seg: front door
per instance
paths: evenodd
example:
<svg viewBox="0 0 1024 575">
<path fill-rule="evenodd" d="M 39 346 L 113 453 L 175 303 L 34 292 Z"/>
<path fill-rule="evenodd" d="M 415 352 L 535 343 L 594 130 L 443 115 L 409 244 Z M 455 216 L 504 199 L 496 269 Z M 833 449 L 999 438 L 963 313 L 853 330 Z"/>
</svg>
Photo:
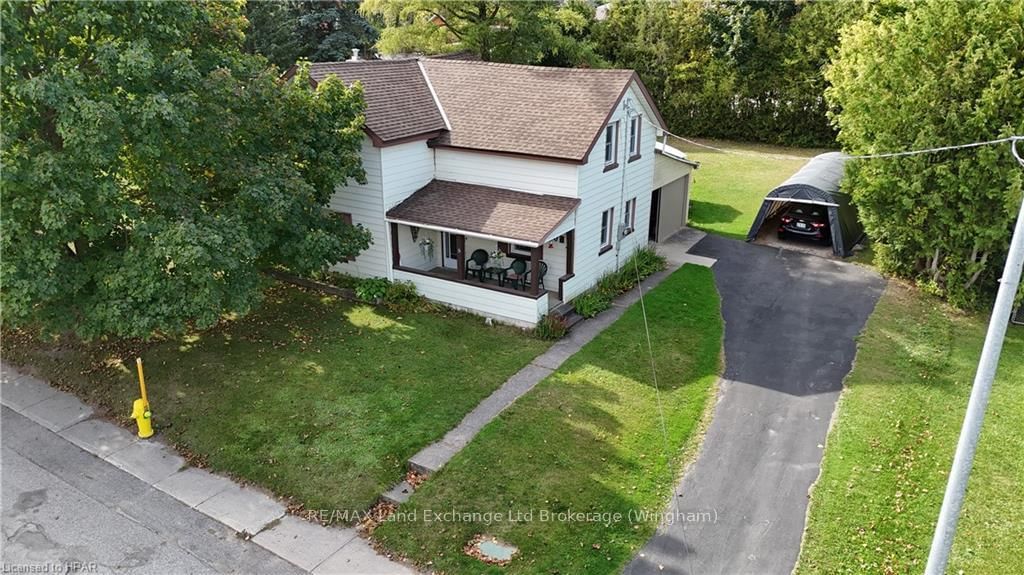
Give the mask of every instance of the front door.
<svg viewBox="0 0 1024 575">
<path fill-rule="evenodd" d="M 661 187 L 652 192 L 651 208 L 649 224 L 649 241 L 656 242 L 658 241 L 658 225 L 660 217 L 660 209 Z"/>
<path fill-rule="evenodd" d="M 457 270 L 458 266 L 457 256 L 458 258 L 458 250 L 456 236 L 446 232 L 442 232 L 443 256 L 443 267 Z"/>
</svg>

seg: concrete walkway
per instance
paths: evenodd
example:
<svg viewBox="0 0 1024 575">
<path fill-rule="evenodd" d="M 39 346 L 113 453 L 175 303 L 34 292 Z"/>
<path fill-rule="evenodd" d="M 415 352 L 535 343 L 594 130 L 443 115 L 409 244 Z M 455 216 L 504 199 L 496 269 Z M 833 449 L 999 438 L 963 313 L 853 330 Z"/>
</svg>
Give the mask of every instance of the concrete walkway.
<svg viewBox="0 0 1024 575">
<path fill-rule="evenodd" d="M 2 404 L 3 566 L 49 566 L 50 571 L 73 560 L 92 565 L 85 572 L 126 573 L 216 573 L 413 574 L 414 570 L 379 555 L 351 528 L 327 528 L 285 514 L 285 506 L 260 491 L 239 485 L 226 478 L 187 466 L 183 459 L 157 439 L 141 440 L 123 428 L 93 417 L 93 411 L 75 397 L 1 364 L 0 400 Z"/>
<path fill-rule="evenodd" d="M 698 458 L 685 475 L 673 498 L 673 524 L 663 524 L 625 571 L 625 575 L 663 575 L 736 574 L 783 575 L 791 573 L 799 553 L 810 488 L 818 476 L 822 452 L 834 406 L 856 352 L 856 339 L 884 288 L 885 281 L 869 268 L 788 250 L 750 244 L 708 235 L 691 251 L 718 260 L 713 271 L 721 297 L 725 331 L 725 373 L 719 384 L 719 397 Z"/>
<path fill-rule="evenodd" d="M 440 469 L 473 439 L 478 432 L 502 411 L 554 371 L 602 331 L 621 317 L 625 310 L 639 299 L 638 290 L 631 290 L 616 299 L 610 309 L 575 326 L 566 338 L 558 342 L 506 381 L 502 386 L 483 401 L 439 441 L 423 449 L 409 460 L 409 466 L 414 470 L 427 475 Z M 689 249 L 704 237 L 704 232 L 687 228 L 657 246 L 658 252 L 665 256 L 668 264 L 666 269 L 649 277 L 642 282 L 642 289 L 648 291 L 685 263 L 692 263 L 709 267 L 715 263 L 714 259 L 687 253 Z M 401 502 L 408 498 L 413 489 L 404 482 L 384 496 L 392 501 Z"/>
</svg>

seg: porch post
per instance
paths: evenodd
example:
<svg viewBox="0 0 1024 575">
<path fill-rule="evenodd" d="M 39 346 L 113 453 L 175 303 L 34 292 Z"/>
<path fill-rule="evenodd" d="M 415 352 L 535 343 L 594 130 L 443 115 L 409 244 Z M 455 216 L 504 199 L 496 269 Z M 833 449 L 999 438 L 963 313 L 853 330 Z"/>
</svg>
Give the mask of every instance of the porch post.
<svg viewBox="0 0 1024 575">
<path fill-rule="evenodd" d="M 566 233 L 566 241 L 565 245 L 566 253 L 566 266 L 565 275 L 574 275 L 574 256 L 575 248 L 574 244 L 575 234 L 575 230 L 571 230 Z"/>
<path fill-rule="evenodd" d="M 574 244 L 575 234 L 575 230 L 571 230 L 565 234 L 565 274 L 559 278 L 558 285 L 558 299 L 564 301 L 564 283 L 574 277 L 574 255 L 575 249 Z"/>
<path fill-rule="evenodd" d="M 535 296 L 539 294 L 539 284 L 540 262 L 542 250 L 542 247 L 538 246 L 538 247 L 531 248 L 531 255 L 530 262 L 531 266 L 530 275 L 531 280 L 530 293 Z"/>
<path fill-rule="evenodd" d="M 456 251 L 455 255 L 457 262 L 457 271 L 459 279 L 465 279 L 466 275 L 466 259 L 464 255 L 465 249 L 465 235 L 460 234 L 455 235 L 456 247 Z"/>
<path fill-rule="evenodd" d="M 391 222 L 390 225 L 390 229 L 392 258 L 392 268 L 400 268 L 400 257 L 398 231 L 398 224 Z"/>
</svg>

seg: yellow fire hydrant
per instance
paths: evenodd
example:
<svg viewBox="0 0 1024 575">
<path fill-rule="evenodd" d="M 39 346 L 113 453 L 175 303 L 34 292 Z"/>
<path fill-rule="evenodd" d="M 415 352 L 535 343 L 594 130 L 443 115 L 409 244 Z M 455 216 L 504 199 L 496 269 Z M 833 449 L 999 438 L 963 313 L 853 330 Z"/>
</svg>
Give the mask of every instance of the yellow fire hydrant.
<svg viewBox="0 0 1024 575">
<path fill-rule="evenodd" d="M 152 426 L 152 414 L 150 410 L 145 384 L 143 366 L 141 358 L 137 358 L 137 366 L 140 386 L 141 398 L 135 400 L 133 404 L 133 409 L 131 417 L 136 420 L 138 428 L 138 436 L 141 438 L 150 438 L 154 433 Z"/>
</svg>

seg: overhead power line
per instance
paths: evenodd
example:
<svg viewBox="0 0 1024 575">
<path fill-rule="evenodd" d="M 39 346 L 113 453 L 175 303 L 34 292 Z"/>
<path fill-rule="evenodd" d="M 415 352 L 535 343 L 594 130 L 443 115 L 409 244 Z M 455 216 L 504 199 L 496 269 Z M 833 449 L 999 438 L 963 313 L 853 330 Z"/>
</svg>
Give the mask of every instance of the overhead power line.
<svg viewBox="0 0 1024 575">
<path fill-rule="evenodd" d="M 1024 136 L 1010 136 L 1008 137 L 985 141 L 954 145 L 905 151 L 875 154 L 855 155 L 845 155 L 851 159 L 876 159 L 902 157 L 934 153 L 955 150 L 973 148 L 1011 142 L 1015 142 L 1024 138 Z"/>
<path fill-rule="evenodd" d="M 974 148 L 1005 143 L 1013 143 L 1024 140 L 1024 136 L 1014 135 L 997 139 L 953 145 L 893 152 L 855 155 L 843 154 L 847 159 L 880 159 L 913 156 L 954 150 Z M 763 157 L 774 155 L 762 153 L 732 150 L 706 144 L 684 137 L 662 129 L 664 133 L 695 146 L 723 153 L 735 155 Z M 1014 157 L 1024 165 L 1024 160 L 1019 156 L 1014 146 Z"/>
</svg>

